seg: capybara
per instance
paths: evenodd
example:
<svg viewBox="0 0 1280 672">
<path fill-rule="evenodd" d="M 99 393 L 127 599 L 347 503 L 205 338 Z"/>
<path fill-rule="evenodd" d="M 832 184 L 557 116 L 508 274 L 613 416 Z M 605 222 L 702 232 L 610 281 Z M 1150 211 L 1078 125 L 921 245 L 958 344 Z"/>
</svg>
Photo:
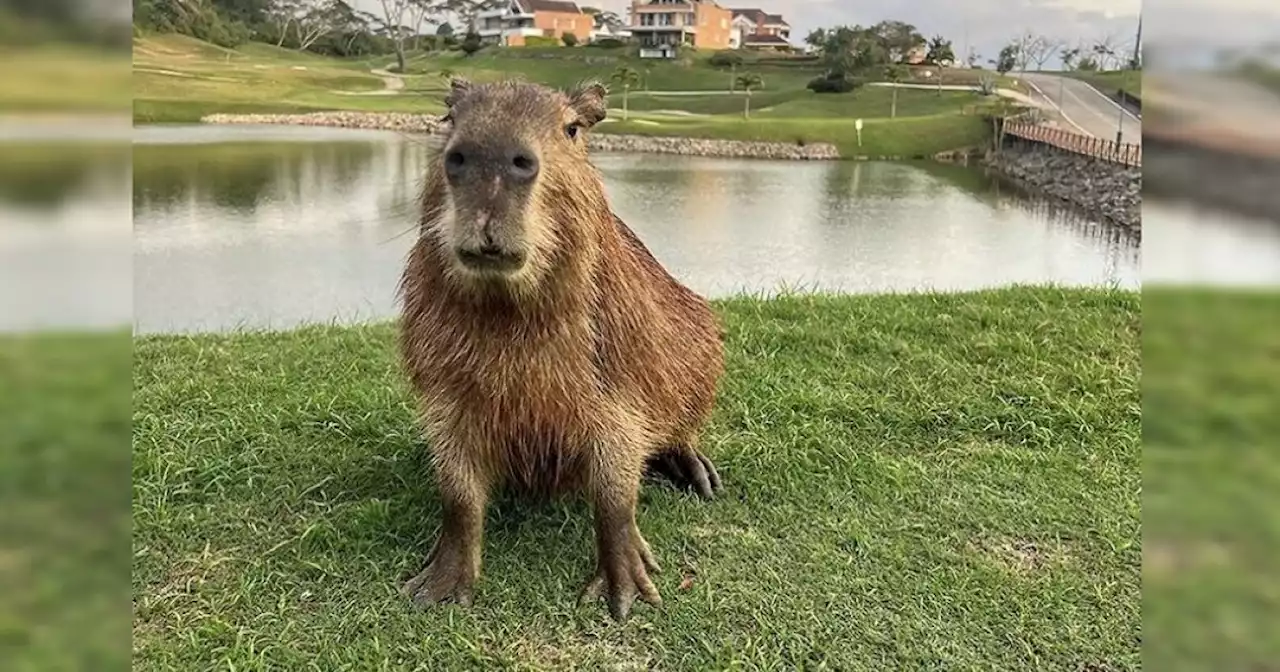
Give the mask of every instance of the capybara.
<svg viewBox="0 0 1280 672">
<path fill-rule="evenodd" d="M 587 133 L 606 116 L 606 89 L 590 82 L 567 93 L 524 82 L 474 83 L 459 79 L 451 83 L 442 147 L 432 158 L 424 189 L 420 230 L 402 279 L 401 349 L 409 377 L 420 400 L 421 416 L 442 500 L 442 528 L 422 571 L 403 588 L 419 606 L 448 601 L 469 604 L 480 570 L 484 512 L 493 488 L 508 486 L 530 494 L 583 493 L 593 506 L 597 552 L 595 575 L 584 586 L 581 598 L 606 598 L 612 617 L 625 620 L 636 597 L 656 606 L 662 600 L 649 575 L 659 568 L 635 521 L 638 492 L 645 472 L 658 472 L 709 499 L 721 481 L 711 461 L 696 449 L 698 433 L 712 409 L 723 364 L 720 324 L 706 301 L 672 277 L 610 208 L 599 173 L 588 160 Z"/>
</svg>

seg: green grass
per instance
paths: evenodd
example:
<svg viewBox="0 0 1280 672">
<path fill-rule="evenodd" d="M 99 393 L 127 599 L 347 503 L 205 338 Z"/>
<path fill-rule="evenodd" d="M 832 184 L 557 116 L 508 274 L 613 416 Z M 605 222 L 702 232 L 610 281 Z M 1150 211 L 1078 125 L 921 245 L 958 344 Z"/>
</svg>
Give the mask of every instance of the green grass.
<svg viewBox="0 0 1280 672">
<path fill-rule="evenodd" d="M 1096 72 L 1074 71 L 1066 73 L 1070 76 L 1087 82 L 1104 93 L 1112 93 L 1121 90 L 1140 97 L 1142 92 L 1142 72 L 1134 70 L 1121 70 L 1119 71 Z"/>
<path fill-rule="evenodd" d="M 784 142 L 829 142 L 835 144 L 843 157 L 929 157 L 940 152 L 959 148 L 980 146 L 990 138 L 990 124 L 978 116 L 941 115 L 895 119 L 865 119 L 861 146 L 852 120 L 812 119 L 744 119 L 740 116 L 646 119 L 606 123 L 598 127 L 602 133 L 621 133 L 645 135 L 697 137 L 718 139 Z"/>
<path fill-rule="evenodd" d="M 131 342 L 128 329 L 111 333 L 0 335 L 0 421 L 6 429 L 0 447 L 0 612 L 0 668 L 14 672 L 128 669 L 130 620 L 123 608 L 129 598 L 128 574 L 130 565 L 129 468 Z"/>
<path fill-rule="evenodd" d="M 878 86 L 867 86 L 846 94 L 816 94 L 807 90 L 801 92 L 768 90 L 753 92 L 751 102 L 752 114 L 762 118 L 782 118 L 841 119 L 889 117 L 892 111 L 893 88 Z M 743 93 L 693 96 L 652 94 L 637 90 L 629 95 L 629 108 L 634 111 L 674 110 L 705 115 L 741 115 L 744 107 Z M 984 104 L 984 99 L 976 93 L 949 91 L 938 92 L 918 89 L 903 88 L 898 90 L 896 111 L 899 117 L 924 116 L 958 112 L 966 107 Z M 610 105 L 616 111 L 622 108 L 622 94 L 615 93 L 610 96 Z"/>
<path fill-rule="evenodd" d="M 439 508 L 389 325 L 227 335 L 148 337 L 136 340 L 133 401 L 134 669 L 797 669 L 1138 669 L 1140 632 L 1139 305 L 1133 292 L 1017 288 L 968 294 L 726 300 L 716 304 L 727 329 L 727 372 L 704 444 L 726 480 L 724 495 L 707 504 L 657 483 L 645 486 L 638 521 L 666 570 L 655 578 L 666 602 L 660 611 L 641 606 L 623 626 L 611 624 L 602 605 L 574 606 L 574 594 L 593 566 L 590 510 L 578 500 L 536 506 L 504 496 L 489 510 L 484 570 L 474 607 L 415 611 L 397 592 L 398 581 L 416 570 L 438 527 Z"/>
<path fill-rule="evenodd" d="M 1147 286 L 1143 291 L 1144 332 L 1143 339 L 1143 527 L 1144 543 L 1143 604 L 1144 663 L 1152 670 L 1262 669 L 1280 659 L 1280 578 L 1275 571 L 1276 550 L 1280 548 L 1280 451 L 1274 438 L 1280 433 L 1280 357 L 1276 356 L 1280 335 L 1274 316 L 1280 308 L 1280 292 Z"/>
<path fill-rule="evenodd" d="M 139 123 L 194 122 L 211 113 L 293 113 L 328 110 L 384 111 L 442 113 L 445 83 L 443 69 L 484 81 L 520 77 L 563 88 L 590 77 L 607 79 L 616 62 L 628 62 L 625 56 L 599 49 L 490 49 L 470 59 L 457 54 L 421 55 L 412 59 L 405 75 L 405 93 L 392 96 L 356 96 L 337 93 L 382 88 L 382 82 L 367 69 L 388 65 L 386 56 L 375 60 L 336 60 L 253 43 L 232 51 L 180 35 L 135 38 L 134 119 Z M 762 66 L 767 87 L 753 94 L 753 120 L 742 120 L 743 101 L 739 95 L 663 96 L 661 90 L 724 90 L 729 75 L 705 65 L 705 53 L 689 64 L 644 62 L 635 65 L 652 68 L 647 80 L 653 92 L 635 91 L 630 102 L 635 118 L 629 123 L 608 123 L 600 132 L 796 142 L 832 142 L 847 156 L 914 157 L 983 144 L 988 136 L 987 128 L 974 113 L 987 104 L 972 93 L 900 89 L 896 119 L 890 119 L 892 90 L 868 85 L 848 95 L 816 95 L 803 87 L 813 73 L 796 66 Z M 853 119 L 865 118 L 864 143 L 859 147 Z M 611 94 L 612 119 L 620 119 L 621 93 Z M 698 116 L 686 118 L 662 113 L 671 110 Z"/>
<path fill-rule="evenodd" d="M 124 113 L 128 108 L 131 82 L 128 55 L 124 52 L 89 48 L 68 44 L 47 44 L 45 45 L 7 48 L 0 44 L 0 112 L 29 112 Z"/>
<path fill-rule="evenodd" d="M 574 49 L 538 49 L 510 48 L 486 50 L 470 58 L 458 53 L 423 55 L 411 60 L 407 73 L 434 73 L 445 69 L 481 82 L 518 76 L 559 87 L 567 87 L 587 79 L 606 80 L 619 65 L 627 65 L 642 74 L 642 87 L 655 91 L 691 91 L 726 90 L 730 85 L 731 71 L 714 68 L 705 63 L 708 53 L 686 65 L 679 62 L 642 59 L 604 50 L 584 48 Z M 804 90 L 807 83 L 823 71 L 817 66 L 804 68 L 761 65 L 743 67 L 760 74 L 768 90 L 793 91 Z"/>
</svg>

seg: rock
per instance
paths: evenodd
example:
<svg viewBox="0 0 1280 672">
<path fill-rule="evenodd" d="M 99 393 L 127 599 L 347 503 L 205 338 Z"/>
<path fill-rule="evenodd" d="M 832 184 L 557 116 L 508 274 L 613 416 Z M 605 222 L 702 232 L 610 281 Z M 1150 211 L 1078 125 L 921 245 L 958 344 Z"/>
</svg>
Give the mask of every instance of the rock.
<svg viewBox="0 0 1280 672">
<path fill-rule="evenodd" d="M 1085 156 L 1040 143 L 1015 141 L 998 152 L 987 155 L 987 164 L 997 172 L 1027 189 L 1071 204 L 1085 211 L 1118 224 L 1135 229 L 1141 228 L 1141 195 L 1142 169 Z"/>
<path fill-rule="evenodd" d="M 592 151 L 676 154 L 692 156 L 786 160 L 837 160 L 841 157 L 835 146 L 827 143 L 787 143 L 723 140 L 692 138 L 605 134 L 597 133 L 589 136 L 589 146 Z M 276 124 L 386 130 L 415 133 L 434 134 L 444 126 L 437 117 L 423 114 L 334 111 L 299 114 L 215 114 L 202 117 L 202 123 L 221 124 Z"/>
</svg>

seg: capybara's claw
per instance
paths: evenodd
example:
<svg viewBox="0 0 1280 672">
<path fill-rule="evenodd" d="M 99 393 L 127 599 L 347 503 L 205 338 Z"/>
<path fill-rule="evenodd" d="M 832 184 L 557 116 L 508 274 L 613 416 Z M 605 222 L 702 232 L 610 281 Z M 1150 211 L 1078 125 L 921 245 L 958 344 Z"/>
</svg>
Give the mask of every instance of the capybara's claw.
<svg viewBox="0 0 1280 672">
<path fill-rule="evenodd" d="M 662 604 L 661 596 L 649 576 L 649 571 L 657 574 L 660 570 L 647 544 L 637 532 L 634 536 L 636 540 L 626 552 L 611 556 L 598 562 L 597 572 L 582 589 L 579 598 L 579 603 L 605 598 L 612 618 L 619 622 L 626 620 L 634 603 L 637 598 L 656 607 Z"/>
<path fill-rule="evenodd" d="M 473 600 L 473 590 L 474 578 L 458 552 L 442 551 L 434 554 L 426 568 L 402 586 L 401 592 L 410 598 L 416 606 L 424 608 L 443 603 L 454 603 L 465 606 L 470 606 Z"/>
<path fill-rule="evenodd" d="M 714 497 L 714 493 L 722 487 L 721 479 L 712 461 L 701 453 L 690 447 L 681 446 L 672 448 L 651 457 L 646 465 L 649 472 L 661 474 L 681 488 L 693 490 L 703 498 L 710 499 Z"/>
</svg>

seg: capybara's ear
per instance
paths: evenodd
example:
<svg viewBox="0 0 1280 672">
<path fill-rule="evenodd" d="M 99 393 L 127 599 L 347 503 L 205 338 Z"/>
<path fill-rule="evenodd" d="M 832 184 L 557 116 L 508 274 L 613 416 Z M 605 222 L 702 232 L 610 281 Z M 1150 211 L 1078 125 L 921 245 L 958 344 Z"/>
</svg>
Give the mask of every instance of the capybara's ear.
<svg viewBox="0 0 1280 672">
<path fill-rule="evenodd" d="M 470 92 L 472 85 L 468 79 L 459 77 L 453 77 L 450 83 L 450 91 L 445 100 L 445 104 L 451 108 L 455 106 Z"/>
<path fill-rule="evenodd" d="M 599 82 L 592 80 L 581 84 L 569 93 L 570 105 L 578 114 L 583 127 L 589 128 L 603 120 L 607 115 L 607 88 Z"/>
</svg>

